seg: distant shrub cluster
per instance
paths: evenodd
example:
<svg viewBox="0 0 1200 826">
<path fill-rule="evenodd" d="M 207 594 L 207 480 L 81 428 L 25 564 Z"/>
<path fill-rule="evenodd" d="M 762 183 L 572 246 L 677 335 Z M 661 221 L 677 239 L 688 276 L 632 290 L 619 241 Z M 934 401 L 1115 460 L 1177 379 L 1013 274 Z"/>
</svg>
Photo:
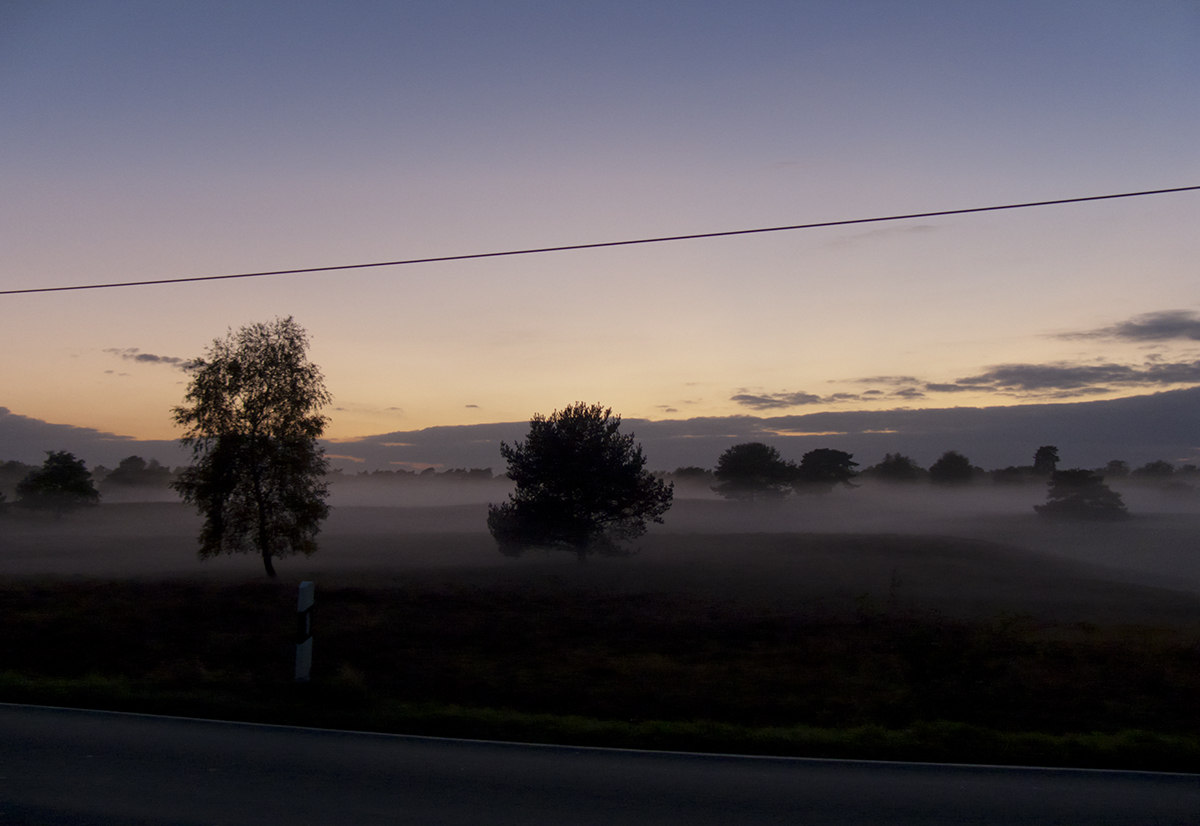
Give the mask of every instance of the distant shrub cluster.
<svg viewBox="0 0 1200 826">
<path fill-rule="evenodd" d="M 15 485 L 16 505 L 25 509 L 50 511 L 60 516 L 65 513 L 80 507 L 98 504 L 100 496 L 83 462 L 67 452 L 48 452 L 46 461 L 40 466 L 24 466 L 14 462 L 4 462 L 4 470 L 10 474 L 19 469 L 28 469 Z M 4 504 L 7 497 L 0 493 L 0 505 Z"/>
<path fill-rule="evenodd" d="M 853 455 L 829 449 L 810 450 L 799 464 L 783 458 L 776 448 L 762 443 L 744 443 L 730 447 L 720 456 L 715 470 L 710 473 L 697 468 L 679 468 L 673 476 L 677 480 L 691 479 L 694 488 L 702 484 L 726 499 L 748 501 L 780 500 L 793 492 L 828 492 L 839 484 L 854 488 L 854 480 L 889 485 L 931 484 L 942 487 L 956 487 L 989 483 L 1002 486 L 1046 485 L 1047 503 L 1033 507 L 1038 514 L 1049 518 L 1082 519 L 1122 519 L 1129 516 L 1121 495 L 1108 486 L 1105 478 L 1120 479 L 1122 484 L 1152 486 L 1175 492 L 1194 493 L 1200 485 L 1200 468 L 1190 463 L 1178 467 L 1164 460 L 1156 460 L 1132 470 L 1123 460 L 1111 460 L 1103 468 L 1058 470 L 1059 454 L 1057 446 L 1043 445 L 1035 451 L 1032 464 L 987 470 L 973 464 L 967 456 L 950 449 L 927 469 L 901 453 L 887 453 L 882 461 L 855 473 Z"/>
</svg>

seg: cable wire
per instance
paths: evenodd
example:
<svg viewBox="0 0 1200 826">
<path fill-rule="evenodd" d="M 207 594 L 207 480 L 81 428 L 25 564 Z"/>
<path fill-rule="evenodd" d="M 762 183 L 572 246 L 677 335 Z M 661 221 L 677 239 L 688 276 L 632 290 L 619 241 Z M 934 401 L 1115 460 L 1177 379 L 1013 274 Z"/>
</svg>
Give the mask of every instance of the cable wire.
<svg viewBox="0 0 1200 826">
<path fill-rule="evenodd" d="M 791 225 L 614 241 L 409 259 L 381 262 L 339 265 L 217 275 L 7 290 L 0 290 L 0 295 L 9 295 L 89 290 L 213 281 L 412 265 L 547 253 L 703 239 L 884 222 L 1029 208 L 1184 192 L 1200 190 L 1200 185 L 1173 188 L 989 206 Z"/>
</svg>

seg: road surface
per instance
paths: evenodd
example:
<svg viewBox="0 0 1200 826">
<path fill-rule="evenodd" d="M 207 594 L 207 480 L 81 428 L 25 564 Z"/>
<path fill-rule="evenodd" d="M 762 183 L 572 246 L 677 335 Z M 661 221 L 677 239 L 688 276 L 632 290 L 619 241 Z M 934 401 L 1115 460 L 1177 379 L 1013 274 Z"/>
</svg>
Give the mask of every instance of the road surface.
<svg viewBox="0 0 1200 826">
<path fill-rule="evenodd" d="M 754 824 L 921 824 L 1072 824 L 1200 824 L 1200 777 L 1193 775 L 981 767 L 695 755 L 492 743 L 354 733 L 0 704 L 0 826 L 84 824 L 234 826 L 245 824 L 472 824 L 713 824 L 747 826 Z"/>
</svg>

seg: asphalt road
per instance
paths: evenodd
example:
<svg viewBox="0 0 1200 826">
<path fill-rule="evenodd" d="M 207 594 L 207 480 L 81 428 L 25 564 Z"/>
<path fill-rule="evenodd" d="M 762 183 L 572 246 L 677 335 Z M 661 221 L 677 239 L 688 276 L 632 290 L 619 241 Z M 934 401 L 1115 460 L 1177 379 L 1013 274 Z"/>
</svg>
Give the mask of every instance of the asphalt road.
<svg viewBox="0 0 1200 826">
<path fill-rule="evenodd" d="M 1200 824 L 1200 776 L 1186 775 L 735 757 L 554 747 L 365 734 L 0 704 L 0 826 L 82 824 L 234 826 L 238 824 L 564 824 L 922 824 L 1140 824 Z"/>
</svg>

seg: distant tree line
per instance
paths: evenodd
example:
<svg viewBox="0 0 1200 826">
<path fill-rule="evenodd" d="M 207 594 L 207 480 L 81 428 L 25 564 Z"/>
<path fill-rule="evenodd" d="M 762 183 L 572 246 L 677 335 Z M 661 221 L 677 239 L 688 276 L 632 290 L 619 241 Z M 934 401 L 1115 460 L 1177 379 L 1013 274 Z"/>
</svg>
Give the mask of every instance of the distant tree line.
<svg viewBox="0 0 1200 826">
<path fill-rule="evenodd" d="M 720 457 L 716 468 L 689 466 L 653 473 L 655 477 L 677 486 L 680 491 L 716 492 L 728 499 L 765 501 L 793 494 L 828 492 L 839 485 L 849 488 L 861 483 L 898 485 L 927 484 L 942 486 L 990 484 L 1007 486 L 1046 485 L 1057 470 L 1059 455 L 1056 446 L 1042 446 L 1035 452 L 1032 464 L 985 470 L 957 451 L 947 451 L 927 469 L 905 454 L 888 452 L 880 462 L 857 471 L 852 454 L 830 449 L 811 450 L 797 463 L 783 459 L 776 448 L 758 442 L 733 446 Z M 346 485 L 405 485 L 432 483 L 512 483 L 507 473 L 497 473 L 491 468 L 427 468 L 418 470 L 402 469 L 362 471 L 351 474 L 335 468 L 325 475 L 326 481 L 338 487 Z M 97 464 L 89 473 L 91 482 L 100 496 L 139 489 L 168 490 L 184 470 L 183 466 L 170 469 L 156 460 L 133 455 L 122 459 L 114 469 Z M 1200 487 L 1200 468 L 1193 464 L 1176 465 L 1160 459 L 1133 468 L 1124 460 L 1111 460 L 1102 467 L 1087 469 L 1105 482 L 1158 486 L 1169 491 L 1188 492 Z M 32 473 L 43 471 L 45 467 L 10 460 L 0 462 L 0 506 L 16 504 L 18 485 Z M 26 506 L 39 497 L 29 491 Z"/>
<path fill-rule="evenodd" d="M 179 474 L 183 473 L 183 468 L 178 468 L 174 471 L 162 465 L 155 459 L 146 460 L 141 457 L 134 455 L 121 460 L 116 468 L 111 470 L 99 465 L 93 472 L 93 476 L 102 487 L 121 488 L 142 487 L 165 488 L 170 486 Z"/>
<path fill-rule="evenodd" d="M 775 447 L 756 442 L 733 445 L 719 457 L 713 476 L 716 482 L 711 489 L 727 499 L 747 501 L 768 501 L 782 499 L 792 492 L 803 493 L 827 493 L 839 485 L 852 487 L 857 464 L 850 453 L 826 448 L 806 452 L 799 463 L 783 459 Z"/>
<path fill-rule="evenodd" d="M 1157 485 L 1167 490 L 1194 492 L 1200 483 L 1200 468 L 1190 463 L 1178 467 L 1164 460 L 1155 460 L 1133 470 L 1123 460 L 1111 460 L 1103 468 L 1058 470 L 1060 458 L 1057 446 L 1044 444 L 1034 452 L 1032 464 L 987 471 L 971 462 L 969 458 L 956 450 L 946 451 L 927 469 L 901 453 L 887 453 L 881 462 L 856 472 L 852 454 L 827 448 L 808 451 L 798 463 L 783 458 L 776 448 L 762 443 L 753 442 L 734 445 L 721 454 L 712 472 L 689 466 L 661 476 L 697 490 L 701 485 L 727 499 L 754 502 L 778 501 L 791 494 L 826 493 L 839 486 L 851 488 L 862 482 L 891 485 L 929 484 L 945 488 L 990 483 L 996 485 L 1040 484 L 1047 486 L 1047 502 L 1034 508 L 1039 515 L 1050 517 L 1102 519 L 1123 518 L 1128 514 L 1119 494 L 1108 487 L 1105 478 L 1120 479 L 1123 484 Z"/>
<path fill-rule="evenodd" d="M 838 485 L 854 487 L 856 482 L 909 483 L 930 483 L 939 485 L 992 484 L 1044 484 L 1057 469 L 1060 460 L 1057 446 L 1047 445 L 1037 448 L 1031 464 L 987 470 L 974 464 L 966 455 L 954 450 L 946 451 L 929 468 L 924 468 L 910 457 L 899 453 L 889 453 L 878 463 L 856 472 L 852 454 L 826 448 L 810 451 L 797 463 L 784 459 L 773 446 L 753 442 L 734 445 L 721 454 L 714 470 L 686 466 L 660 475 L 679 484 L 703 485 L 730 499 L 779 498 L 793 492 L 829 491 Z M 1193 464 L 1175 465 L 1164 460 L 1153 461 L 1134 469 L 1123 460 L 1112 460 L 1102 467 L 1087 469 L 1105 478 L 1147 483 L 1200 483 L 1200 468 Z"/>
</svg>

